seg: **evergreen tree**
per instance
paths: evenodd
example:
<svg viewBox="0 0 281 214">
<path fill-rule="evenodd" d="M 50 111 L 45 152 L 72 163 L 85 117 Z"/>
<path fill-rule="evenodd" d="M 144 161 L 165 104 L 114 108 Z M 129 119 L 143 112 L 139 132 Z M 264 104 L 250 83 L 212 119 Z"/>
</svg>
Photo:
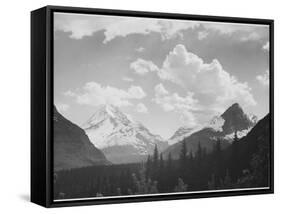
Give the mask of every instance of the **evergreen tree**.
<svg viewBox="0 0 281 214">
<path fill-rule="evenodd" d="M 164 162 L 162 152 L 160 155 L 159 166 L 159 170 L 160 178 L 162 175 L 161 174 L 163 173 L 164 169 Z"/>
<path fill-rule="evenodd" d="M 192 162 L 193 160 L 193 153 L 194 152 L 190 151 L 188 157 L 189 157 L 189 161 Z"/>
<path fill-rule="evenodd" d="M 170 169 L 172 168 L 172 159 L 171 152 L 169 152 L 168 157 L 167 168 Z"/>
<path fill-rule="evenodd" d="M 221 145 L 221 141 L 218 137 L 216 144 L 215 142 L 215 150 L 213 156 L 214 154 L 214 170 L 215 180 L 215 184 L 217 188 L 220 186 L 221 180 L 222 180 L 224 176 L 223 163 L 224 162 L 223 159 Z"/>
<path fill-rule="evenodd" d="M 208 181 L 208 189 L 211 190 L 215 190 L 216 188 L 215 175 L 213 174 L 211 175 L 211 179 L 212 180 Z"/>
<path fill-rule="evenodd" d="M 150 155 L 149 154 L 147 159 L 146 166 L 146 180 L 149 180 L 147 179 L 151 177 L 152 163 Z"/>
<path fill-rule="evenodd" d="M 186 153 L 187 155 L 186 145 L 184 140 L 182 143 L 182 146 L 180 154 L 180 161 L 183 167 L 184 166 L 185 166 L 187 158 Z"/>
<path fill-rule="evenodd" d="M 178 178 L 178 183 L 176 187 L 174 189 L 175 192 L 186 192 L 187 190 L 188 185 L 184 183 L 184 181 L 180 178 Z"/>
<path fill-rule="evenodd" d="M 154 169 L 157 169 L 158 168 L 158 164 L 159 156 L 157 145 L 155 143 L 155 146 L 153 156 L 153 161 Z"/>
<path fill-rule="evenodd" d="M 230 174 L 229 176 L 229 172 L 227 169 L 225 177 L 223 181 L 223 188 L 229 188 L 227 189 L 233 188 L 233 183 L 232 185 Z"/>
<path fill-rule="evenodd" d="M 160 192 L 164 189 L 162 188 L 165 184 L 164 185 L 165 181 L 165 178 L 164 180 L 165 176 L 164 167 L 164 162 L 162 152 L 160 155 L 159 163 L 158 176 L 157 174 L 158 179 L 157 179 L 159 183 L 158 188 Z"/>
<path fill-rule="evenodd" d="M 152 174 L 151 176 L 153 180 L 156 180 L 158 176 L 159 164 L 159 155 L 157 145 L 155 144 L 154 152 L 153 157 L 152 169 L 150 170 L 152 171 L 151 174 Z"/>
<path fill-rule="evenodd" d="M 138 176 L 134 173 L 133 172 L 132 179 L 133 177 L 134 193 L 131 189 L 130 192 L 132 194 L 145 194 L 158 193 L 158 189 L 157 187 L 158 183 L 157 181 L 153 181 L 153 183 L 151 179 L 146 180 L 145 177 L 145 170 L 143 166 L 139 171 L 139 179 Z M 128 191 L 129 193 L 129 190 Z"/>
<path fill-rule="evenodd" d="M 187 165 L 187 155 L 186 155 L 187 153 L 185 141 L 182 142 L 182 147 L 181 149 L 179 162 L 180 164 L 180 169 L 179 176 L 182 177 L 183 180 L 185 180 L 187 176 L 187 171 L 186 173 Z"/>
<path fill-rule="evenodd" d="M 196 155 L 197 160 L 200 162 L 201 162 L 203 154 L 203 153 L 200 141 L 198 143 L 198 147 Z"/>
<path fill-rule="evenodd" d="M 231 153 L 229 163 L 230 170 L 230 174 L 234 181 L 236 181 L 239 175 L 239 169 L 240 161 L 238 157 L 239 157 L 239 149 L 238 140 L 237 131 L 235 131 L 234 138 L 230 150 L 231 148 Z"/>
<path fill-rule="evenodd" d="M 168 157 L 167 163 L 166 166 L 164 170 L 165 176 L 164 175 L 165 184 L 163 189 L 162 187 L 163 191 L 169 191 L 173 186 L 173 181 L 174 173 L 173 162 L 171 152 L 169 152 Z"/>
</svg>

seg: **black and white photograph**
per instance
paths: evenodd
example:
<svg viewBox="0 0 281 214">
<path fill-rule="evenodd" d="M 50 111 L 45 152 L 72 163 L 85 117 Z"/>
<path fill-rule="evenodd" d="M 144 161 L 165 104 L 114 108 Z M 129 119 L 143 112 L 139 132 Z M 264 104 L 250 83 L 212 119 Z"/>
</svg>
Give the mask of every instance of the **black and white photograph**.
<svg viewBox="0 0 281 214">
<path fill-rule="evenodd" d="M 183 194 L 249 190 L 270 190 L 271 129 L 270 94 L 270 32 L 269 25 L 261 24 L 157 18 L 62 12 L 53 12 L 53 113 L 52 117 L 53 129 L 53 197 L 55 202 L 88 199 L 96 199 Z"/>
</svg>

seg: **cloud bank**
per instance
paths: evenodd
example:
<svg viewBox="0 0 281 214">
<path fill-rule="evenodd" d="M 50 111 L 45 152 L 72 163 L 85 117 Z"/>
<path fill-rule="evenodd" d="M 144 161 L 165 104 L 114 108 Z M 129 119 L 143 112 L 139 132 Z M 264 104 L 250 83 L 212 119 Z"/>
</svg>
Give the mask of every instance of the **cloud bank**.
<svg viewBox="0 0 281 214">
<path fill-rule="evenodd" d="M 120 89 L 110 86 L 102 86 L 101 84 L 94 82 L 88 82 L 80 89 L 75 90 L 77 91 L 73 91 L 69 90 L 63 94 L 70 97 L 73 97 L 78 104 L 85 105 L 97 106 L 107 104 L 111 104 L 119 107 L 124 106 L 130 106 L 132 105 L 131 100 L 138 100 L 143 98 L 147 95 L 146 94 L 140 86 L 131 86 L 126 90 Z"/>
<path fill-rule="evenodd" d="M 154 71 L 158 71 L 158 68 L 153 62 L 149 61 L 139 58 L 138 59 L 130 64 L 130 68 L 134 70 L 135 72 L 136 73 L 140 75 L 144 75 L 152 71 L 152 72 Z"/>
<path fill-rule="evenodd" d="M 236 32 L 241 41 L 259 40 L 267 36 L 267 26 L 257 25 L 252 25 L 229 23 L 203 22 L 197 21 L 172 20 L 147 18 L 112 16 L 76 14 L 55 13 L 54 26 L 55 31 L 61 31 L 70 33 L 70 38 L 75 39 L 81 39 L 86 36 L 90 36 L 99 31 L 104 31 L 104 37 L 103 43 L 107 43 L 118 37 L 125 37 L 134 34 L 138 34 L 147 35 L 151 33 L 159 33 L 162 40 L 171 39 L 178 37 L 183 37 L 183 31 L 190 29 L 200 29 L 198 36 L 199 41 L 208 37 L 209 32 L 215 32 L 221 35 L 226 35 L 231 36 Z"/>
<path fill-rule="evenodd" d="M 139 113 L 148 113 L 148 110 L 146 106 L 142 103 L 138 103 L 136 106 L 136 111 Z"/>
<path fill-rule="evenodd" d="M 99 31 L 104 31 L 105 38 L 103 42 L 106 43 L 112 40 L 117 37 L 125 37 L 131 34 L 141 34 L 145 35 L 153 32 L 160 33 L 162 40 L 173 38 L 177 36 L 181 36 L 181 31 L 187 29 L 196 27 L 199 23 L 190 21 L 188 22 L 184 21 L 166 20 L 146 18 L 137 18 L 114 16 L 91 15 L 73 14 L 59 13 L 55 13 L 55 19 L 54 25 L 55 31 L 59 31 L 58 30 L 70 33 L 70 38 L 75 39 L 81 39 L 86 36 L 90 36 Z"/>
<path fill-rule="evenodd" d="M 259 82 L 260 83 L 264 86 L 269 86 L 269 70 L 266 70 L 264 74 L 260 75 L 259 74 L 256 78 Z"/>
</svg>

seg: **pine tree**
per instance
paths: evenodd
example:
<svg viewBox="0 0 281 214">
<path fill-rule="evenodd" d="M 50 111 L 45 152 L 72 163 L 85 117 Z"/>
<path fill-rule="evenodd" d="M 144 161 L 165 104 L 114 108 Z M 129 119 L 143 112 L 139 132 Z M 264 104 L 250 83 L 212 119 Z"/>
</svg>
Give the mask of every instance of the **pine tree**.
<svg viewBox="0 0 281 214">
<path fill-rule="evenodd" d="M 173 182 L 174 173 L 173 162 L 171 152 L 169 152 L 168 157 L 167 163 L 166 166 L 164 170 L 165 175 L 164 177 L 165 183 L 164 187 L 161 188 L 165 191 L 170 191 L 173 186 L 172 182 Z"/>
<path fill-rule="evenodd" d="M 151 175 L 151 173 L 152 163 L 151 158 L 149 154 L 147 159 L 146 166 L 146 179 L 148 179 Z"/>
<path fill-rule="evenodd" d="M 159 166 L 159 155 L 157 145 L 155 144 L 154 152 L 153 157 L 152 170 L 151 168 L 152 174 L 152 176 L 151 176 L 153 180 L 156 180 L 158 176 Z"/>
<path fill-rule="evenodd" d="M 188 185 L 184 183 L 184 181 L 180 178 L 178 178 L 178 183 L 176 187 L 174 189 L 175 192 L 186 192 L 187 190 Z"/>
<path fill-rule="evenodd" d="M 231 177 L 235 180 L 237 180 L 239 173 L 239 158 L 238 160 L 239 155 L 238 146 L 239 148 L 238 141 L 237 131 L 235 131 L 234 138 L 231 147 L 231 154 L 229 163 L 230 167 L 230 173 Z"/>
<path fill-rule="evenodd" d="M 163 183 L 165 183 L 164 166 L 164 162 L 162 152 L 160 155 L 159 163 L 159 167 L 158 172 L 157 179 L 159 183 L 159 188 L 158 188 L 160 192 L 164 189 L 162 188 L 165 184 Z"/>
<path fill-rule="evenodd" d="M 221 141 L 218 137 L 216 144 L 216 153 L 219 154 L 221 153 Z"/>
<path fill-rule="evenodd" d="M 117 190 L 116 191 L 118 196 L 121 196 L 122 195 L 121 188 L 117 188 Z"/>
<path fill-rule="evenodd" d="M 198 161 L 201 162 L 203 153 L 200 141 L 198 143 L 198 147 L 196 156 Z"/>
<path fill-rule="evenodd" d="M 159 155 L 157 145 L 155 144 L 154 152 L 153 157 L 153 161 L 154 171 L 156 168 L 156 171 L 158 167 L 158 163 Z"/>
<path fill-rule="evenodd" d="M 172 168 L 172 157 L 171 152 L 169 152 L 168 157 L 167 168 L 170 169 Z"/>
<path fill-rule="evenodd" d="M 233 188 L 233 183 L 232 185 L 230 174 L 229 176 L 229 172 L 227 169 L 225 177 L 223 181 L 223 187 L 226 188 Z"/>
<path fill-rule="evenodd" d="M 187 153 L 185 141 L 183 141 L 182 144 L 182 146 L 180 154 L 180 159 L 179 161 L 180 165 L 180 169 L 179 176 L 180 176 L 185 180 L 187 176 L 187 171 L 186 173 L 187 165 L 187 158 L 186 153 Z"/>
<path fill-rule="evenodd" d="M 220 183 L 223 178 L 223 173 L 224 175 L 223 168 L 223 161 L 221 145 L 221 141 L 218 137 L 216 144 L 215 143 L 214 160 L 214 165 L 215 183 L 216 187 L 219 187 Z"/>
<path fill-rule="evenodd" d="M 162 153 L 160 154 L 159 167 L 159 174 L 161 178 L 162 176 L 162 174 L 164 170 L 164 162 Z"/>
<path fill-rule="evenodd" d="M 211 190 L 215 190 L 216 188 L 215 176 L 216 175 L 212 174 L 211 179 L 212 180 L 208 181 L 208 189 Z"/>
<path fill-rule="evenodd" d="M 145 194 L 158 193 L 158 189 L 157 187 L 158 183 L 157 181 L 153 181 L 149 178 L 147 181 L 145 178 L 145 171 L 144 167 L 142 167 L 139 172 L 139 178 L 133 173 L 132 177 L 133 179 L 134 193 L 131 189 L 130 192 L 132 194 Z M 129 193 L 129 188 L 128 191 Z"/>
<path fill-rule="evenodd" d="M 187 157 L 186 155 L 187 153 L 185 141 L 183 141 L 182 144 L 182 146 L 180 154 L 180 161 L 183 166 L 186 164 L 186 158 L 187 160 L 186 156 Z"/>
<path fill-rule="evenodd" d="M 189 157 L 189 161 L 192 162 L 193 160 L 193 153 L 194 152 L 190 151 L 188 157 Z"/>
</svg>

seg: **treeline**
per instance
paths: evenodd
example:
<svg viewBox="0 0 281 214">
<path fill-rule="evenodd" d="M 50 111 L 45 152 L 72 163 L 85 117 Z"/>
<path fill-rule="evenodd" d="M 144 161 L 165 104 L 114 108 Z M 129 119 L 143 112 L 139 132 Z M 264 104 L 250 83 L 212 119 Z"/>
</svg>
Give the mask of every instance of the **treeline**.
<svg viewBox="0 0 281 214">
<path fill-rule="evenodd" d="M 213 151 L 208 154 L 205 148 L 202 148 L 199 141 L 196 152 L 186 150 L 186 142 L 181 142 L 182 146 L 179 160 L 173 160 L 170 153 L 168 158 L 164 160 L 163 155 L 159 153 L 157 147 L 155 147 L 153 155 L 149 156 L 146 162 L 137 164 L 130 164 L 103 166 L 95 166 L 77 169 L 67 170 L 56 172 L 54 176 L 54 196 L 56 199 L 63 198 L 71 198 L 109 196 L 146 194 L 193 191 L 222 189 L 252 187 L 268 186 L 269 154 L 269 148 L 268 139 L 264 139 L 266 143 L 249 142 L 239 141 L 236 134 L 233 142 L 227 149 L 222 150 L 219 138 L 213 146 Z"/>
</svg>

